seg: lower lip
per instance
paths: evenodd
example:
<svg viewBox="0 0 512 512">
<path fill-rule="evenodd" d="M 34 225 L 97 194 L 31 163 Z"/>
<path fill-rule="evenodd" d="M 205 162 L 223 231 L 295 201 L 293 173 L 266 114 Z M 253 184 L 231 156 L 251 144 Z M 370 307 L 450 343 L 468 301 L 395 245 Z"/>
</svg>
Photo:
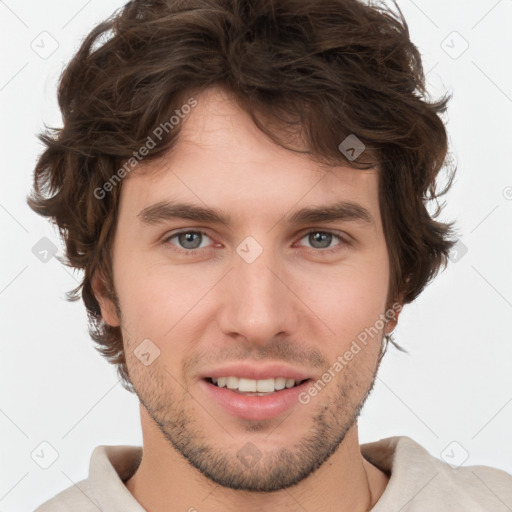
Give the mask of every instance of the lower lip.
<svg viewBox="0 0 512 512">
<path fill-rule="evenodd" d="M 229 413 L 244 419 L 260 421 L 270 419 L 278 416 L 299 403 L 298 397 L 300 393 L 306 390 L 311 380 L 307 380 L 301 384 L 292 388 L 287 388 L 264 396 L 246 395 L 232 391 L 225 387 L 219 387 L 211 383 L 206 380 L 202 379 L 199 384 L 204 388 L 205 392 L 224 408 Z"/>
</svg>

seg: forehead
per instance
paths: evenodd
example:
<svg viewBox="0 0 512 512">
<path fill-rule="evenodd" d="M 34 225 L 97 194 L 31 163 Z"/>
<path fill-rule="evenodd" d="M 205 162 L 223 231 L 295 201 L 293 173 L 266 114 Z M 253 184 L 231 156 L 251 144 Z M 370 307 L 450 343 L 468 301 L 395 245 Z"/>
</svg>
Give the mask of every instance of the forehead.
<svg viewBox="0 0 512 512">
<path fill-rule="evenodd" d="M 275 144 L 255 125 L 248 113 L 243 110 L 224 89 L 212 88 L 194 96 L 198 104 L 183 119 L 177 142 L 173 148 L 160 159 L 154 160 L 134 171 L 123 185 L 123 195 L 142 207 L 154 202 L 179 197 L 193 202 L 213 205 L 220 202 L 228 208 L 260 203 L 259 215 L 271 214 L 275 207 L 288 208 L 297 203 L 318 204 L 344 199 L 357 200 L 371 210 L 378 206 L 377 169 L 361 170 L 342 165 L 330 166 L 311 159 L 307 154 L 294 152 Z"/>
</svg>

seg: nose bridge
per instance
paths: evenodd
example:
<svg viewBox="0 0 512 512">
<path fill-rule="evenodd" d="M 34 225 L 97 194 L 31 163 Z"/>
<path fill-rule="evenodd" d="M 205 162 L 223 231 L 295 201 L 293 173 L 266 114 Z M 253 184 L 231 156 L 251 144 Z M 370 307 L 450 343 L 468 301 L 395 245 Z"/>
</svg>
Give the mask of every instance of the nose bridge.
<svg viewBox="0 0 512 512">
<path fill-rule="evenodd" d="M 233 270 L 229 273 L 230 277 L 228 284 L 227 298 L 222 316 L 222 328 L 225 332 L 233 334 L 238 333 L 254 343 L 266 343 L 274 336 L 282 332 L 289 332 L 294 326 L 296 311 L 293 305 L 293 295 L 282 281 L 282 266 L 278 256 L 270 247 L 265 248 L 252 237 L 247 237 L 237 248 L 233 260 Z"/>
</svg>

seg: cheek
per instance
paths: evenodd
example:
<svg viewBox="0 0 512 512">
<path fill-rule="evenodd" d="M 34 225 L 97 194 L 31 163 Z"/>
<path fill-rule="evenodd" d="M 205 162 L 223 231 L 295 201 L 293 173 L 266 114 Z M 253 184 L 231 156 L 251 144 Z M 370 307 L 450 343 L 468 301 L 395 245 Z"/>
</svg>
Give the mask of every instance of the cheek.
<svg viewBox="0 0 512 512">
<path fill-rule="evenodd" d="M 180 330 L 200 325 L 201 313 L 215 314 L 215 305 L 211 302 L 222 287 L 218 282 L 223 272 L 199 266 L 195 267 L 185 264 L 173 267 L 161 261 L 154 263 L 147 255 L 131 251 L 121 246 L 118 254 L 130 255 L 116 261 L 116 286 L 120 298 L 125 326 L 137 339 L 151 338 L 158 343 L 179 324 Z M 372 247 L 347 259 L 338 265 L 309 265 L 290 267 L 282 276 L 298 294 L 302 302 L 309 307 L 302 310 L 310 320 L 302 327 L 318 329 L 319 319 L 327 325 L 326 335 L 332 334 L 332 343 L 339 349 L 340 340 L 347 344 L 363 330 L 373 325 L 384 311 L 389 279 L 388 257 L 384 246 L 377 244 Z M 297 300 L 292 295 L 289 300 Z"/>
<path fill-rule="evenodd" d="M 181 310 L 180 303 L 180 295 L 175 288 L 166 285 L 165 281 L 152 279 L 150 276 L 143 280 L 134 280 L 129 285 L 129 289 L 125 295 L 125 315 L 140 334 L 147 337 L 159 337 L 173 326 L 178 320 L 178 315 Z"/>
<path fill-rule="evenodd" d="M 372 258 L 372 261 L 362 265 L 360 261 L 356 264 L 343 266 L 336 270 L 326 268 L 325 275 L 317 274 L 313 281 L 309 276 L 304 299 L 314 313 L 325 322 L 331 332 L 333 342 L 338 350 L 343 348 L 367 329 L 372 333 L 368 337 L 368 342 L 375 341 L 380 342 L 380 335 L 383 326 L 379 319 L 385 311 L 389 280 L 389 270 L 387 266 L 387 254 L 380 260 Z M 375 329 L 379 330 L 379 334 L 375 334 Z"/>
<path fill-rule="evenodd" d="M 117 266 L 115 278 L 117 292 L 119 297 L 124 327 L 131 337 L 142 338 L 153 338 L 159 330 L 159 323 L 169 323 L 173 320 L 169 316 L 172 310 L 170 306 L 176 303 L 176 297 L 177 291 L 169 283 L 162 272 L 155 272 L 156 268 L 145 263 L 142 257 L 137 257 L 132 253 L 130 257 L 119 257 L 116 262 Z M 119 254 L 131 254 L 127 250 L 120 247 Z"/>
<path fill-rule="evenodd" d="M 169 265 L 160 263 L 148 264 L 149 258 L 146 260 L 134 258 L 123 266 L 119 266 L 119 284 L 118 288 L 125 327 L 137 339 L 151 338 L 158 345 L 164 347 L 177 329 L 183 330 L 197 319 L 197 314 L 202 310 L 198 305 L 205 295 L 211 290 L 218 278 L 210 273 L 193 271 L 185 265 L 173 268 Z"/>
</svg>

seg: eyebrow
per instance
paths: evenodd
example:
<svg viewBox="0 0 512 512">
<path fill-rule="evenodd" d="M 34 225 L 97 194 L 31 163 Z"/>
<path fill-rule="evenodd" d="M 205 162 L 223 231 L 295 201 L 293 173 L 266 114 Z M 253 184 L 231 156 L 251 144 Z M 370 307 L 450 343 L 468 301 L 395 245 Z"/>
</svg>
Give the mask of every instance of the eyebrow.
<svg viewBox="0 0 512 512">
<path fill-rule="evenodd" d="M 181 202 L 162 201 L 145 208 L 136 215 L 144 224 L 153 225 L 174 219 L 182 219 L 214 224 L 223 224 L 228 225 L 232 222 L 230 215 L 223 211 Z M 312 207 L 304 208 L 295 212 L 290 216 L 285 216 L 284 221 L 293 225 L 300 225 L 309 223 L 343 221 L 360 221 L 369 225 L 376 225 L 375 220 L 368 209 L 357 203 L 346 201 L 341 201 L 335 204 L 319 207 Z"/>
</svg>

